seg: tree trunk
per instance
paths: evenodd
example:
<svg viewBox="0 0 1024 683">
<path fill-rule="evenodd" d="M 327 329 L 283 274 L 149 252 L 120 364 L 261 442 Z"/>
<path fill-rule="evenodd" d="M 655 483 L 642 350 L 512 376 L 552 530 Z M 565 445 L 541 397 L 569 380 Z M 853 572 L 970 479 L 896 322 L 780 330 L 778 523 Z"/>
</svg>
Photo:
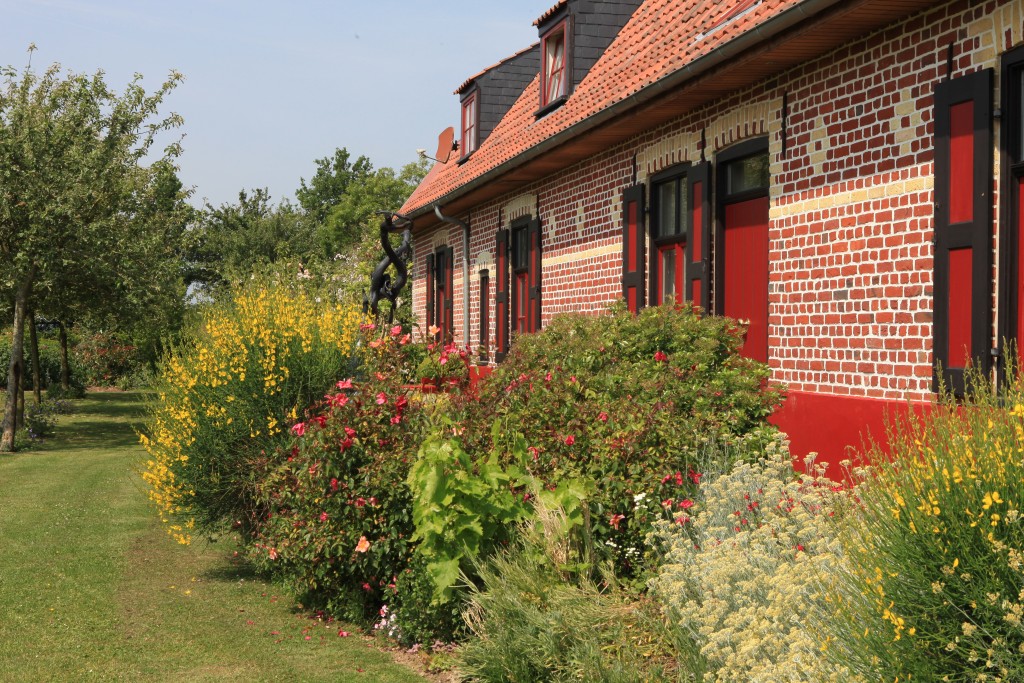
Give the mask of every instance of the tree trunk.
<svg viewBox="0 0 1024 683">
<path fill-rule="evenodd" d="M 18 287 L 15 297 L 13 334 L 7 385 L 7 398 L 0 437 L 0 452 L 10 452 L 14 450 L 14 443 L 21 376 L 23 372 L 24 327 L 28 300 L 32 287 L 36 268 L 32 267 Z"/>
<path fill-rule="evenodd" d="M 41 369 L 38 339 L 34 310 L 29 316 L 30 343 L 33 377 L 33 386 L 36 404 L 41 404 L 42 400 L 42 390 Z"/>
<path fill-rule="evenodd" d="M 70 373 L 68 351 L 68 341 L 66 328 L 63 321 L 58 321 L 60 350 L 61 362 L 61 386 L 65 393 L 70 392 Z"/>
<path fill-rule="evenodd" d="M 23 345 L 20 360 L 20 364 L 18 382 L 16 420 L 16 430 L 24 428 L 25 408 L 25 382 L 27 375 L 24 350 L 24 343 Z"/>
</svg>

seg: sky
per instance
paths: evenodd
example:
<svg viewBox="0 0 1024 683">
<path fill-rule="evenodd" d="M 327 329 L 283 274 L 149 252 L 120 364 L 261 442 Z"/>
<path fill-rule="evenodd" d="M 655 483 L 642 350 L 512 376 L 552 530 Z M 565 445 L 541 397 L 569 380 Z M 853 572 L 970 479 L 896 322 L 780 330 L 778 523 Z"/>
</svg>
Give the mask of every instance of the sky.
<svg viewBox="0 0 1024 683">
<path fill-rule="evenodd" d="M 104 70 L 107 84 L 119 91 L 139 72 L 147 91 L 156 90 L 173 69 L 184 73 L 185 81 L 165 99 L 161 113 L 178 112 L 184 119 L 180 179 L 194 190 L 193 205 L 235 203 L 241 189 L 268 188 L 275 202 L 293 198 L 301 178 L 310 179 L 317 161 L 344 146 L 354 157 L 365 154 L 376 167 L 400 167 L 415 160 L 419 147 L 433 156 L 441 130 L 458 124 L 459 102 L 453 91 L 468 77 L 538 40 L 534 22 L 555 0 L 436 0 L 296 1 L 188 0 L 0 0 L 0 64 L 23 69 L 28 63 L 28 46 L 36 45 L 31 64 L 37 72 L 56 62 L 69 72 L 88 73 Z"/>
</svg>

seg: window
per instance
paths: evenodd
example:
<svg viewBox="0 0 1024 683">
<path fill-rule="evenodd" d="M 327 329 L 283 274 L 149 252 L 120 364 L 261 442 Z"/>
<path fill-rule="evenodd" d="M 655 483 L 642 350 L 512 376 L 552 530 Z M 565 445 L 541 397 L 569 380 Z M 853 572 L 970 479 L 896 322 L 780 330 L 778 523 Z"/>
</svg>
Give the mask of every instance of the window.
<svg viewBox="0 0 1024 683">
<path fill-rule="evenodd" d="M 477 93 L 473 92 L 462 101 L 461 145 L 463 158 L 467 157 L 477 148 L 478 142 L 478 102 Z"/>
<path fill-rule="evenodd" d="M 567 94 L 567 25 L 565 20 L 543 36 L 542 43 L 541 99 L 540 105 L 542 109 L 556 103 Z"/>
<path fill-rule="evenodd" d="M 480 361 L 487 362 L 489 359 L 489 333 L 490 317 L 489 313 L 490 279 L 488 270 L 484 269 L 479 272 L 479 357 Z"/>
<path fill-rule="evenodd" d="M 497 232 L 495 260 L 497 270 L 495 292 L 496 361 L 501 362 L 508 350 L 511 333 L 529 333 L 541 330 L 541 230 L 539 220 L 525 217 L 514 220 L 510 229 L 502 229 Z"/>
<path fill-rule="evenodd" d="M 688 205 L 687 179 L 686 168 L 656 175 L 652 180 L 651 191 L 652 217 L 650 230 L 652 243 L 651 278 L 651 299 L 654 304 L 681 303 L 684 298 L 684 276 L 687 233 Z"/>
<path fill-rule="evenodd" d="M 439 329 L 438 338 L 443 341 L 449 341 L 453 332 L 452 320 L 453 316 L 453 248 L 441 246 L 433 253 L 427 255 L 426 301 L 427 327 L 435 326 Z"/>
</svg>

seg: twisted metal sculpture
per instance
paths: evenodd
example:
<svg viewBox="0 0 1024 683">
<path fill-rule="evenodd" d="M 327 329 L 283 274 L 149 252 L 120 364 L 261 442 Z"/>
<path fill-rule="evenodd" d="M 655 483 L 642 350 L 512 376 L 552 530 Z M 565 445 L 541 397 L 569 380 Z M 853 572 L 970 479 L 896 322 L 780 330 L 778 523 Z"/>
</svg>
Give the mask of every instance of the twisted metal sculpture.
<svg viewBox="0 0 1024 683">
<path fill-rule="evenodd" d="M 412 251 L 411 242 L 412 221 L 405 216 L 396 212 L 378 211 L 377 214 L 383 216 L 380 231 L 381 242 L 385 255 L 371 275 L 370 292 L 364 295 L 363 308 L 364 315 L 371 312 L 379 322 L 381 315 L 379 309 L 380 301 L 385 300 L 390 302 L 387 321 L 389 326 L 393 321 L 397 298 L 408 279 L 408 261 Z M 396 250 L 391 246 L 390 235 L 399 231 L 403 234 L 401 246 Z M 397 271 L 394 280 L 386 271 L 393 265 Z"/>
</svg>

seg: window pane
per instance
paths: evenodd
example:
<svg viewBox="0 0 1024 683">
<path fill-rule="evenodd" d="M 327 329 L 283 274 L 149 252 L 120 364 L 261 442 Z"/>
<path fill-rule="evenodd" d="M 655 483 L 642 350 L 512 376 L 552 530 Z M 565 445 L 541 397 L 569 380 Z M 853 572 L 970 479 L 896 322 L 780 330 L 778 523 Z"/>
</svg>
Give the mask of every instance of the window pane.
<svg viewBox="0 0 1024 683">
<path fill-rule="evenodd" d="M 658 223 L 656 227 L 656 236 L 660 237 L 672 235 L 678 233 L 677 181 L 671 181 L 657 185 L 657 194 L 655 198 L 657 206 Z"/>
<path fill-rule="evenodd" d="M 564 55 L 565 39 L 564 29 L 549 36 L 545 41 L 545 82 L 546 86 L 545 103 L 550 102 L 560 97 L 564 92 Z"/>
<path fill-rule="evenodd" d="M 768 188 L 770 179 L 768 158 L 767 154 L 760 154 L 731 162 L 727 165 L 727 194 L 734 194 L 751 190 Z"/>
<path fill-rule="evenodd" d="M 675 287 L 676 279 L 676 250 L 673 246 L 660 251 L 660 281 L 661 303 L 675 303 L 676 299 L 676 291 Z"/>
<path fill-rule="evenodd" d="M 527 232 L 525 228 L 519 228 L 513 231 L 512 258 L 512 264 L 513 270 L 526 269 L 528 264 Z"/>
<path fill-rule="evenodd" d="M 1018 95 L 1020 99 L 1017 114 L 1018 120 L 1017 124 L 1018 128 L 1018 143 L 1020 147 L 1016 161 L 1024 160 L 1024 69 L 1020 69 L 1018 73 Z"/>
</svg>

